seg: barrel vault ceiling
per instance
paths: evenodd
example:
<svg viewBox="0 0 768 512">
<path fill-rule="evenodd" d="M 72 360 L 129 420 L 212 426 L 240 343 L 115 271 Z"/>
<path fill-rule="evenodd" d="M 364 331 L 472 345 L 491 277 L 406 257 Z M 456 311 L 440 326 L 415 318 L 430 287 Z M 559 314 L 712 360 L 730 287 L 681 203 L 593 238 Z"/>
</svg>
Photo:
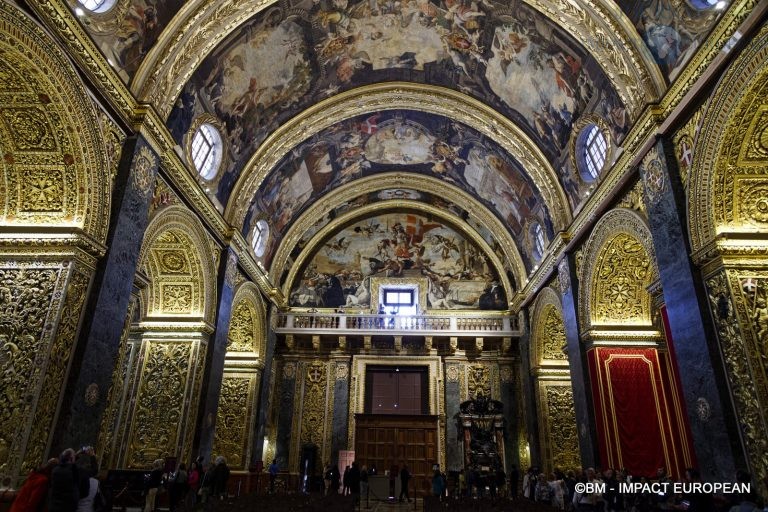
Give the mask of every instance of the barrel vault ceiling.
<svg viewBox="0 0 768 512">
<path fill-rule="evenodd" d="M 577 138 L 586 125 L 597 125 L 609 142 L 607 169 L 645 106 L 660 99 L 716 23 L 725 6 L 706 0 L 511 0 L 119 0 L 106 13 L 85 12 L 75 0 L 69 2 L 105 58 L 139 100 L 154 105 L 181 149 L 189 146 L 190 133 L 203 119 L 220 128 L 225 155 L 216 178 L 202 183 L 212 202 L 248 240 L 257 221 L 264 220 L 271 235 L 261 260 L 278 287 L 285 278 L 287 262 L 312 259 L 311 254 L 347 250 L 339 235 L 370 237 L 380 220 L 396 223 L 394 215 L 419 217 L 422 227 L 434 221 L 487 254 L 496 274 L 503 277 L 510 297 L 541 258 L 533 240 L 533 226 L 540 226 L 548 243 L 569 226 L 601 179 L 591 180 L 579 166 Z"/>
</svg>

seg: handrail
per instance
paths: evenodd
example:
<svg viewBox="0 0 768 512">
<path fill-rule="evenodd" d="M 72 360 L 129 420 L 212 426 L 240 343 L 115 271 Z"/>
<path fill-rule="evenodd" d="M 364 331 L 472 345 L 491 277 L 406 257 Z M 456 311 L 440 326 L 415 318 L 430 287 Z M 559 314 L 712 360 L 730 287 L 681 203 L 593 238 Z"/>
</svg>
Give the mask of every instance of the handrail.
<svg viewBox="0 0 768 512">
<path fill-rule="evenodd" d="M 517 318 L 513 316 L 488 315 L 481 313 L 464 313 L 460 316 L 443 314 L 433 315 L 409 315 L 336 313 L 301 312 L 278 313 L 276 332 L 303 332 L 320 330 L 343 331 L 398 331 L 459 333 L 464 332 L 510 333 L 517 330 Z"/>
</svg>

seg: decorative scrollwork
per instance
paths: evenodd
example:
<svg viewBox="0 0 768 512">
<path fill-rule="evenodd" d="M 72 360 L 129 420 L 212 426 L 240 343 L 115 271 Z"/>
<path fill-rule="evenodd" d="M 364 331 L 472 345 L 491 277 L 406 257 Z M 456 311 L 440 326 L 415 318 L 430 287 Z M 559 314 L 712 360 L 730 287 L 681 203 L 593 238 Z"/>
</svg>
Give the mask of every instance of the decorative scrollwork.
<svg viewBox="0 0 768 512">
<path fill-rule="evenodd" d="M 563 386 L 549 385 L 545 387 L 546 413 L 545 419 L 546 425 L 546 436 L 545 440 L 550 456 L 548 462 L 549 468 L 581 468 L 581 463 L 578 438 L 578 432 L 575 414 L 573 393 L 569 385 Z"/>
<path fill-rule="evenodd" d="M 217 414 L 213 449 L 213 453 L 224 456 L 232 469 L 243 469 L 247 467 L 246 458 L 249 424 L 248 420 L 249 398 L 252 392 L 251 378 L 231 377 L 224 376 L 222 383 Z"/>
</svg>

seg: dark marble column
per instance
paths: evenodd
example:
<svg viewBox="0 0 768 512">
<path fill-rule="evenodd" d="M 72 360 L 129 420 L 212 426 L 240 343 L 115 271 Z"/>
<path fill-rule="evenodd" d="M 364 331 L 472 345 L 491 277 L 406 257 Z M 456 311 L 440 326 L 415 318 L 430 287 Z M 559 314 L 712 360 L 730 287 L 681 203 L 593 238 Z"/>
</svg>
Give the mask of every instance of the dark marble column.
<svg viewBox="0 0 768 512">
<path fill-rule="evenodd" d="M 504 406 L 503 414 L 506 422 L 505 437 L 505 457 L 504 464 L 508 474 L 513 466 L 520 468 L 520 463 L 519 453 L 520 451 L 519 440 L 520 418 L 518 413 L 520 406 L 520 400 L 519 391 L 516 384 L 520 367 L 519 361 L 511 360 L 499 360 L 500 374 L 500 400 Z"/>
<path fill-rule="evenodd" d="M 138 263 L 138 259 L 148 221 L 149 207 L 153 194 L 159 158 L 141 136 L 128 139 L 123 148 L 120 162 L 113 186 L 106 255 L 97 266 L 81 327 L 79 339 L 69 372 L 65 391 L 55 428 L 50 454 L 58 454 L 63 448 L 96 444 L 102 417 L 107 406 L 107 399 Z"/>
<path fill-rule="evenodd" d="M 338 461 L 338 454 L 339 450 L 355 449 L 352 447 L 348 447 L 349 437 L 348 427 L 349 413 L 349 401 L 351 370 L 351 361 L 350 357 L 333 357 L 335 374 L 334 387 L 334 399 L 332 425 L 333 432 L 330 455 L 332 464 Z M 324 467 L 326 461 L 317 461 Z"/>
<path fill-rule="evenodd" d="M 531 345 L 531 333 L 530 316 L 524 311 L 524 316 L 523 325 L 525 325 L 525 331 L 520 340 L 520 347 L 521 369 L 520 381 L 523 395 L 523 400 L 525 411 L 525 419 L 528 443 L 529 445 L 530 461 L 532 466 L 542 467 L 543 458 L 540 443 L 545 440 L 539 440 L 538 409 L 536 401 L 536 391 L 534 378 L 531 374 L 530 360 Z M 521 474 L 528 468 L 523 468 Z"/>
<path fill-rule="evenodd" d="M 300 377 L 298 375 L 300 368 L 298 361 L 286 361 L 283 366 L 282 376 L 275 376 L 279 381 L 278 389 L 280 394 L 279 399 L 279 406 L 277 414 L 277 429 L 275 455 L 281 470 L 289 470 L 289 462 L 291 438 L 293 428 L 300 428 L 300 425 L 294 423 L 294 407 L 296 379 Z"/>
<path fill-rule="evenodd" d="M 203 456 L 205 461 L 210 461 L 215 436 L 216 420 L 224 369 L 235 284 L 235 278 L 237 274 L 237 257 L 232 249 L 228 248 L 221 255 L 217 279 L 217 301 L 215 329 L 208 342 L 205 361 L 205 370 L 202 383 L 201 394 L 203 402 L 198 410 L 198 418 L 193 453 Z"/>
<path fill-rule="evenodd" d="M 457 416 L 460 411 L 459 407 L 460 403 L 459 374 L 461 370 L 458 362 L 449 360 L 445 362 L 444 374 L 445 376 L 445 403 L 446 425 L 446 465 L 448 470 L 458 470 L 463 469 L 464 465 L 463 456 L 463 451 L 461 447 L 462 440 L 458 438 Z"/>
<path fill-rule="evenodd" d="M 251 467 L 255 466 L 257 462 L 262 461 L 267 424 L 269 417 L 269 413 L 272 401 L 271 391 L 273 383 L 271 378 L 275 378 L 279 383 L 281 376 L 277 375 L 273 376 L 274 358 L 275 346 L 277 341 L 277 337 L 272 328 L 271 323 L 266 328 L 267 335 L 266 342 L 266 352 L 264 356 L 264 366 L 257 401 L 255 405 L 257 412 L 255 416 L 255 424 L 250 431 L 254 433 Z M 265 469 L 272 461 L 263 461 Z M 281 389 L 278 384 L 274 389 Z M 268 314 L 266 318 L 272 318 Z"/>
<path fill-rule="evenodd" d="M 573 255 L 569 254 L 559 263 L 558 274 L 562 299 L 562 310 L 567 346 L 570 373 L 579 439 L 580 456 L 583 467 L 595 467 L 599 460 L 596 429 L 586 354 L 583 345 L 580 340 L 577 310 L 578 300 L 578 286 Z"/>
<path fill-rule="evenodd" d="M 645 188 L 645 199 L 671 334 L 671 351 L 675 356 L 694 446 L 703 478 L 718 481 L 730 481 L 737 466 L 743 463 L 737 426 L 730 405 L 730 398 L 714 330 L 707 314 L 707 295 L 689 257 L 690 249 L 685 220 L 686 200 L 672 141 L 661 138 L 642 161 L 641 170 Z M 700 409 L 708 409 L 709 415 L 698 415 Z"/>
</svg>

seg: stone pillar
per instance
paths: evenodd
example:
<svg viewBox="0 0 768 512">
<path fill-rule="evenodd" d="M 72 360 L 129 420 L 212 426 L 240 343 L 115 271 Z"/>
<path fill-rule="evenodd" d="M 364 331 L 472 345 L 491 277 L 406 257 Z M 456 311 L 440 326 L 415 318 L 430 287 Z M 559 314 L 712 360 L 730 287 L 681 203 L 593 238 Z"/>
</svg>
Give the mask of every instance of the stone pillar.
<svg viewBox="0 0 768 512">
<path fill-rule="evenodd" d="M 570 374 L 579 439 L 579 445 L 581 460 L 583 467 L 594 467 L 599 460 L 597 445 L 597 433 L 594 418 L 594 408 L 590 391 L 586 354 L 583 345 L 580 340 L 577 310 L 578 302 L 578 284 L 573 255 L 569 254 L 558 265 L 558 274 L 562 299 L 562 310 L 566 339 Z"/>
<path fill-rule="evenodd" d="M 334 363 L 331 367 L 335 373 L 332 380 L 334 386 L 333 399 L 334 397 L 333 409 L 331 451 L 331 459 L 337 459 L 338 450 L 354 450 L 354 446 L 349 446 L 349 437 L 348 433 L 349 419 L 349 415 L 353 412 L 349 410 L 349 401 L 351 370 L 351 358 L 348 356 L 338 356 L 332 358 Z M 317 461 L 324 467 L 326 461 Z"/>
<path fill-rule="evenodd" d="M 217 412 L 219 405 L 227 347 L 237 269 L 237 257 L 230 247 L 221 255 L 217 283 L 218 296 L 215 329 L 207 348 L 205 363 L 205 372 L 202 384 L 202 394 L 204 402 L 198 411 L 197 429 L 193 452 L 204 457 L 205 461 L 211 461 L 211 457 L 215 434 Z"/>
<path fill-rule="evenodd" d="M 275 377 L 280 380 L 278 387 L 280 393 L 277 414 L 277 429 L 275 453 L 276 458 L 281 470 L 285 470 L 289 469 L 290 459 L 292 455 L 290 451 L 293 429 L 300 429 L 300 426 L 294 420 L 294 402 L 295 398 L 296 379 L 301 377 L 298 373 L 299 369 L 299 365 L 297 361 L 288 360 L 284 362 L 282 369 L 282 374 Z"/>
<path fill-rule="evenodd" d="M 520 355 L 521 363 L 520 386 L 523 396 L 523 405 L 525 412 L 525 423 L 527 434 L 527 441 L 531 465 L 542 467 L 542 455 L 540 447 L 538 420 L 538 412 L 535 396 L 535 385 L 534 378 L 531 373 L 531 368 L 530 364 L 531 358 L 530 354 L 532 341 L 530 319 L 530 315 L 526 312 L 521 320 L 525 327 L 524 332 L 520 339 Z M 523 473 L 528 468 L 521 468 Z"/>
<path fill-rule="evenodd" d="M 516 376 L 519 372 L 520 365 L 518 360 L 510 358 L 499 359 L 500 399 L 504 407 L 503 412 L 505 420 L 505 470 L 508 474 L 513 466 L 520 468 L 520 441 L 518 433 L 521 427 L 518 412 L 520 407 L 518 390 L 516 384 Z"/>
<path fill-rule="evenodd" d="M 273 397 L 271 391 L 281 389 L 282 381 L 282 375 L 273 375 L 275 346 L 277 341 L 277 337 L 274 331 L 274 315 L 267 314 L 270 323 L 266 327 L 266 350 L 263 359 L 264 365 L 260 387 L 255 404 L 256 410 L 255 423 L 250 431 L 254 434 L 251 467 L 255 466 L 261 460 L 266 468 L 272 461 L 263 460 L 264 452 L 264 441 Z"/>
<path fill-rule="evenodd" d="M 446 432 L 446 468 L 449 470 L 458 470 L 464 468 L 463 454 L 462 450 L 463 440 L 458 439 L 459 433 L 457 426 L 457 419 L 460 411 L 459 407 L 460 403 L 460 382 L 459 375 L 462 369 L 456 361 L 446 360 L 445 365 L 445 382 L 444 386 L 445 390 Z"/>
<path fill-rule="evenodd" d="M 731 480 L 738 462 L 733 455 L 737 453 L 738 431 L 731 412 L 724 407 L 730 399 L 724 377 L 716 339 L 706 314 L 706 294 L 700 280 L 695 275 L 689 255 L 690 251 L 685 224 L 686 198 L 676 161 L 672 142 L 662 138 L 643 159 L 641 169 L 645 190 L 645 199 L 667 312 L 671 337 L 670 346 L 675 355 L 694 446 L 702 476 L 710 480 L 725 481 Z M 706 409 L 706 416 L 700 413 Z"/>
<path fill-rule="evenodd" d="M 148 211 L 153 192 L 159 159 L 145 141 L 140 137 L 129 138 L 123 148 L 121 159 L 114 181 L 106 255 L 98 264 L 79 339 L 70 370 L 64 398 L 62 402 L 50 452 L 55 455 L 63 448 L 96 443 L 103 414 L 107 405 L 107 398 L 133 285 L 144 234 L 148 221 Z"/>
</svg>

